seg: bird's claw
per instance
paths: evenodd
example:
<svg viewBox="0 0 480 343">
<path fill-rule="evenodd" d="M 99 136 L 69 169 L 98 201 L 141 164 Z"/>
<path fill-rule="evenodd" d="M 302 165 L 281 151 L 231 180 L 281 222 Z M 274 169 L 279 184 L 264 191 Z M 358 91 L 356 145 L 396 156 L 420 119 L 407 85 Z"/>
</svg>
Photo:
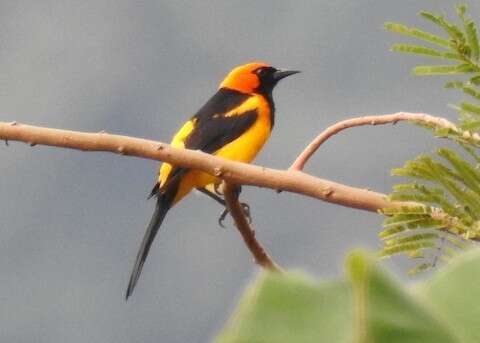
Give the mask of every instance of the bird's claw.
<svg viewBox="0 0 480 343">
<path fill-rule="evenodd" d="M 253 223 L 252 222 L 252 220 L 250 210 L 250 206 L 246 203 L 240 203 L 241 206 L 244 214 L 249 224 Z M 223 228 L 226 228 L 224 224 L 224 221 L 229 211 L 226 207 L 223 212 L 221 214 L 218 220 L 218 224 Z"/>
<path fill-rule="evenodd" d="M 220 183 L 216 183 L 213 185 L 214 193 L 219 196 L 223 196 L 223 193 L 221 188 L 222 184 Z"/>
<path fill-rule="evenodd" d="M 226 228 L 224 224 L 223 224 L 226 217 L 229 212 L 227 208 L 225 208 L 224 211 L 223 211 L 218 219 L 218 223 L 220 227 L 225 228 Z"/>
</svg>

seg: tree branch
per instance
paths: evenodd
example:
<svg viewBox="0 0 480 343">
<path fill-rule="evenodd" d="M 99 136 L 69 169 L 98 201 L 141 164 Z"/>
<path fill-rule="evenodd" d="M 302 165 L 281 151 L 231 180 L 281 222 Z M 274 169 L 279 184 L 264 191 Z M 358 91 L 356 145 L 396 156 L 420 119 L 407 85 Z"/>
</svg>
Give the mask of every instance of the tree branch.
<svg viewBox="0 0 480 343">
<path fill-rule="evenodd" d="M 255 262 L 262 267 L 274 271 L 279 271 L 281 270 L 270 257 L 262 246 L 256 239 L 255 232 L 251 227 L 246 218 L 242 207 L 238 199 L 238 186 L 228 183 L 224 183 L 223 192 L 225 198 L 226 206 L 235 223 L 236 226 L 249 250 L 254 257 Z"/>
<path fill-rule="evenodd" d="M 224 194 L 227 207 L 245 243 L 259 265 L 269 269 L 279 271 L 280 269 L 271 259 L 258 241 L 244 214 L 235 191 L 237 185 L 252 185 L 301 194 L 329 202 L 353 208 L 374 211 L 384 208 L 406 205 L 411 203 L 388 201 L 385 195 L 367 190 L 348 186 L 314 177 L 301 171 L 305 164 L 324 141 L 344 129 L 357 126 L 393 123 L 402 120 L 418 121 L 428 124 L 456 129 L 455 125 L 444 119 L 424 114 L 402 113 L 389 115 L 355 118 L 343 121 L 331 126 L 310 143 L 288 170 L 283 171 L 227 160 L 198 151 L 174 148 L 167 144 L 149 140 L 109 134 L 104 132 L 89 133 L 23 125 L 14 122 L 10 123 L 0 122 L 0 140 L 25 142 L 33 146 L 38 144 L 75 149 L 85 151 L 102 151 L 162 161 L 186 168 L 198 169 L 225 180 Z"/>
<path fill-rule="evenodd" d="M 320 146 L 327 140 L 334 135 L 345 129 L 358 126 L 371 125 L 395 124 L 400 121 L 409 121 L 418 122 L 429 125 L 433 125 L 437 127 L 449 128 L 458 131 L 457 127 L 452 123 L 444 118 L 436 117 L 422 113 L 417 113 L 399 112 L 399 113 L 384 115 L 375 115 L 352 118 L 341 121 L 329 127 L 319 134 L 303 151 L 297 158 L 290 167 L 289 170 L 301 171 L 307 162 Z"/>
<path fill-rule="evenodd" d="M 348 186 L 320 178 L 295 170 L 287 171 L 273 169 L 227 160 L 198 151 L 174 148 L 167 144 L 155 141 L 118 135 L 108 134 L 104 132 L 96 133 L 88 133 L 32 126 L 15 123 L 0 122 L 0 140 L 20 141 L 32 145 L 43 145 L 61 147 L 86 151 L 101 151 L 167 162 L 186 168 L 198 169 L 232 183 L 242 185 L 251 185 L 296 193 L 343 206 L 375 212 L 381 208 L 396 207 L 406 204 L 401 202 L 391 202 L 387 200 L 385 195 L 367 190 Z"/>
</svg>

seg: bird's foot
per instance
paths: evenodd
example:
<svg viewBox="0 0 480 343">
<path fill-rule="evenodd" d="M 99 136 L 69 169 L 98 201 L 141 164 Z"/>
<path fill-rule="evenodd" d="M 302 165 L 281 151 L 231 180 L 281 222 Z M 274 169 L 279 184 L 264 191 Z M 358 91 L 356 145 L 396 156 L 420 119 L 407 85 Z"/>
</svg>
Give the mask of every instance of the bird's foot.
<svg viewBox="0 0 480 343">
<path fill-rule="evenodd" d="M 252 223 L 252 219 L 250 210 L 250 206 L 246 203 L 240 203 L 241 207 L 242 207 L 243 213 L 247 219 L 248 223 L 250 224 Z M 224 224 L 224 221 L 229 211 L 226 207 L 218 219 L 218 223 L 222 228 L 226 228 Z"/>
<path fill-rule="evenodd" d="M 224 211 L 223 211 L 218 219 L 218 223 L 220 227 L 225 228 L 226 228 L 224 224 L 224 221 L 228 213 L 229 212 L 227 208 L 225 208 Z"/>
</svg>

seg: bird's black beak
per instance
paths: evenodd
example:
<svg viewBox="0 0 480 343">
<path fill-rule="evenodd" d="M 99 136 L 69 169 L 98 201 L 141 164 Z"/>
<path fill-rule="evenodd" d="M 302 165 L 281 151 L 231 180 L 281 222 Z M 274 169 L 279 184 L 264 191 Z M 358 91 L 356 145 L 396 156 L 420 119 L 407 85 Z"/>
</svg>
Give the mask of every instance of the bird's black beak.
<svg viewBox="0 0 480 343">
<path fill-rule="evenodd" d="M 274 81 L 277 82 L 282 79 L 291 75 L 295 74 L 300 73 L 300 71 L 290 70 L 278 70 L 274 72 L 273 77 Z"/>
</svg>

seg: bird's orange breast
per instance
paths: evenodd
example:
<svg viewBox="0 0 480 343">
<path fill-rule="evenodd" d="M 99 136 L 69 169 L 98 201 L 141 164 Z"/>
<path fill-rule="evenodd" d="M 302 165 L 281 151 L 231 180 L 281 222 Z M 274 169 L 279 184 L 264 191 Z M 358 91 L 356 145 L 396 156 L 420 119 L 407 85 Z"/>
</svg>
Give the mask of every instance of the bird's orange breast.
<svg viewBox="0 0 480 343">
<path fill-rule="evenodd" d="M 239 107 L 225 114 L 225 116 L 231 116 L 240 115 L 243 113 L 252 109 L 256 109 L 257 113 L 257 118 L 253 125 L 239 137 L 218 150 L 213 154 L 231 160 L 233 160 L 247 163 L 252 161 L 263 146 L 270 135 L 271 130 L 270 113 L 270 108 L 268 103 L 262 95 L 253 95 Z"/>
</svg>

